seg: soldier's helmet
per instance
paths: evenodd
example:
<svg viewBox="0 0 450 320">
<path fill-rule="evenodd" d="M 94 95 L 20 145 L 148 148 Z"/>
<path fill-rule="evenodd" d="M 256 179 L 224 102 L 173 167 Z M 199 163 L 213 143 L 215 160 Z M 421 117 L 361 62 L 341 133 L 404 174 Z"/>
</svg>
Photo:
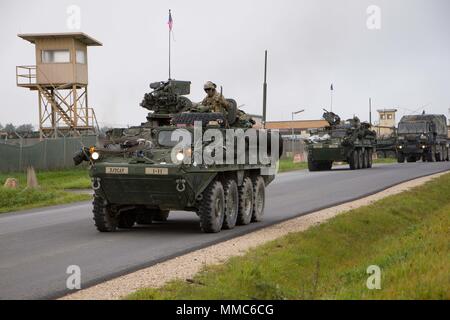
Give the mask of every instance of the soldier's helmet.
<svg viewBox="0 0 450 320">
<path fill-rule="evenodd" d="M 216 89 L 217 85 L 210 81 L 208 81 L 204 84 L 204 88 L 205 90 L 208 89 Z"/>
</svg>

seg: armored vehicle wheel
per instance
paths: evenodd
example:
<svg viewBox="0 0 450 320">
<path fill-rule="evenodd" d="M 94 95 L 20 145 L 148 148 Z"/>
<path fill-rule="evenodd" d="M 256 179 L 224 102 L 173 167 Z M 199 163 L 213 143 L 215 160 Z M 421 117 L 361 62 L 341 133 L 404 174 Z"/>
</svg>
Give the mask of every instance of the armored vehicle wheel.
<svg viewBox="0 0 450 320">
<path fill-rule="evenodd" d="M 238 213 L 239 197 L 237 184 L 234 179 L 230 179 L 225 182 L 224 188 L 225 204 L 225 213 L 223 225 L 222 229 L 233 229 L 236 225 Z"/>
<path fill-rule="evenodd" d="M 220 232 L 224 220 L 225 202 L 224 191 L 222 183 L 219 181 L 213 181 L 207 188 L 203 193 L 203 198 L 201 202 L 199 212 L 200 222 L 200 226 L 204 233 L 215 233 Z"/>
<path fill-rule="evenodd" d="M 265 183 L 263 177 L 259 176 L 253 180 L 253 200 L 252 219 L 250 219 L 254 222 L 258 222 L 262 221 L 264 213 L 265 201 Z"/>
<path fill-rule="evenodd" d="M 136 223 L 140 225 L 148 225 L 152 224 L 152 217 L 151 213 L 145 212 L 138 212 L 136 216 Z"/>
<path fill-rule="evenodd" d="M 124 229 L 129 229 L 133 227 L 136 221 L 136 213 L 131 211 L 127 211 L 120 213 L 118 221 L 118 227 Z"/>
<path fill-rule="evenodd" d="M 237 224 L 242 225 L 246 225 L 250 223 L 252 218 L 253 204 L 253 185 L 251 179 L 248 177 L 246 177 L 243 182 L 242 186 L 238 188 L 239 194 L 239 208 L 238 213 Z"/>
<path fill-rule="evenodd" d="M 313 160 L 309 157 L 308 158 L 308 170 L 311 171 L 319 171 L 320 169 L 319 167 L 319 163 L 318 162 Z"/>
<path fill-rule="evenodd" d="M 93 207 L 94 220 L 97 230 L 101 232 L 112 232 L 116 230 L 118 226 L 118 220 L 111 210 L 109 205 L 108 205 L 107 201 L 98 196 L 94 196 Z"/>
<path fill-rule="evenodd" d="M 152 220 L 155 221 L 160 222 L 164 222 L 168 220 L 169 215 L 170 211 L 168 210 L 154 210 L 154 212 L 152 214 Z"/>
<path fill-rule="evenodd" d="M 362 163 L 361 168 L 365 169 L 368 168 L 368 150 L 364 149 L 366 150 L 361 150 L 362 158 Z"/>
<path fill-rule="evenodd" d="M 350 169 L 353 170 L 358 169 L 358 165 L 359 159 L 357 150 L 353 150 L 350 155 L 349 162 Z"/>
<path fill-rule="evenodd" d="M 442 153 L 438 152 L 435 157 L 437 162 L 443 161 L 440 159 L 442 159 L 441 154 Z"/>
<path fill-rule="evenodd" d="M 357 160 L 358 158 L 357 165 L 357 169 L 362 169 L 363 163 L 363 154 L 362 150 L 357 149 L 359 150 L 356 151 L 357 155 Z"/>
<path fill-rule="evenodd" d="M 398 153 L 397 158 L 397 162 L 399 163 L 403 163 L 405 162 L 405 158 L 404 154 L 400 153 Z"/>
<path fill-rule="evenodd" d="M 436 160 L 435 153 L 431 150 L 430 150 L 427 155 L 427 161 L 430 162 L 436 162 Z"/>
<path fill-rule="evenodd" d="M 319 170 L 327 170 L 325 171 L 331 170 L 332 166 L 332 161 L 323 161 L 319 163 Z"/>
<path fill-rule="evenodd" d="M 373 164 L 373 160 L 372 157 L 373 155 L 372 150 L 368 150 L 368 168 L 372 168 Z"/>
</svg>

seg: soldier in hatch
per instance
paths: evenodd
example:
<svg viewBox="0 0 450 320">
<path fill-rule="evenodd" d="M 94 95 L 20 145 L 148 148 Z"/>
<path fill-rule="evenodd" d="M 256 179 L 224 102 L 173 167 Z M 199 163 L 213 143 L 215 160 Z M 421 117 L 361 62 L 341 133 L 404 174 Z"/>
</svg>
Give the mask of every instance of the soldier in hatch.
<svg viewBox="0 0 450 320">
<path fill-rule="evenodd" d="M 216 112 L 224 114 L 226 116 L 229 104 L 223 96 L 222 94 L 217 92 L 216 88 L 216 84 L 210 81 L 209 81 L 204 84 L 204 89 L 207 94 L 207 96 L 202 100 L 201 105 L 200 111 L 205 112 Z"/>
</svg>

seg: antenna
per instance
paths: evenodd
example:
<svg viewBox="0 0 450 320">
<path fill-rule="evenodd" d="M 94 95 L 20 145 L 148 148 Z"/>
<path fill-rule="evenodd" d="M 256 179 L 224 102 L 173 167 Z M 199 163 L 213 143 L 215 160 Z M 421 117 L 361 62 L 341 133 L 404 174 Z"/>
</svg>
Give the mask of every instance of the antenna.
<svg viewBox="0 0 450 320">
<path fill-rule="evenodd" d="M 262 123 L 264 129 L 265 127 L 266 121 L 266 117 L 267 99 L 267 50 L 265 50 L 265 56 L 264 75 L 263 94 L 263 116 Z"/>
<path fill-rule="evenodd" d="M 371 126 L 372 124 L 372 100 L 373 99 L 369 98 L 369 122 Z"/>
</svg>

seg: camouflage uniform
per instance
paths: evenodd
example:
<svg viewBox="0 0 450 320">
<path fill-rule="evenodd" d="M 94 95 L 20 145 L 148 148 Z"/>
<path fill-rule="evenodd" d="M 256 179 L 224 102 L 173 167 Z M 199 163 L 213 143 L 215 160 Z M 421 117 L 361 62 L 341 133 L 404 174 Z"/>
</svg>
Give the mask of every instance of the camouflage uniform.
<svg viewBox="0 0 450 320">
<path fill-rule="evenodd" d="M 216 112 L 221 113 L 225 115 L 229 105 L 225 98 L 219 93 L 215 93 L 214 96 L 210 97 L 209 96 L 205 97 L 201 103 L 202 106 L 207 107 L 202 111 L 209 112 Z"/>
</svg>

